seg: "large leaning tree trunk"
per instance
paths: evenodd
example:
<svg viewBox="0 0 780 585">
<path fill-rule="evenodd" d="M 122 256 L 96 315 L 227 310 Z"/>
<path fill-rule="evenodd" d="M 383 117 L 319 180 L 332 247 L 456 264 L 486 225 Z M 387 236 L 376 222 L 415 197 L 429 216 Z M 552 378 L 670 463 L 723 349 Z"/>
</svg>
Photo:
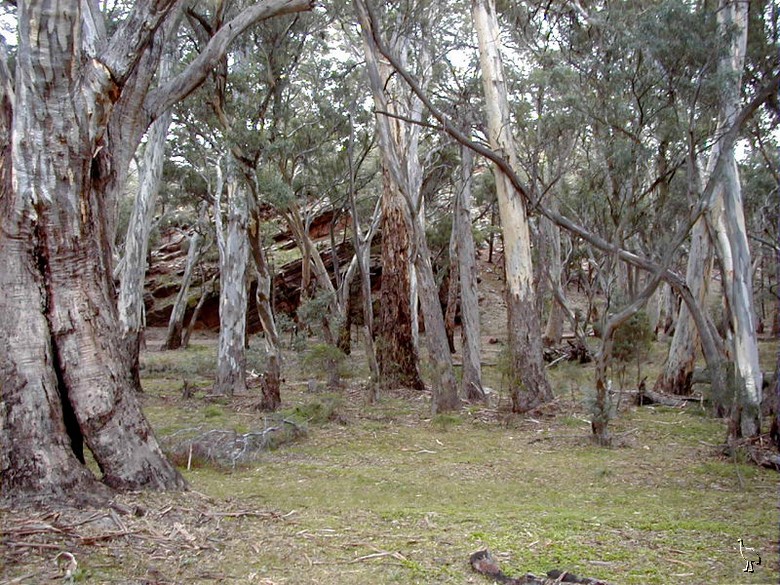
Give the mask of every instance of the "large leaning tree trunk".
<svg viewBox="0 0 780 585">
<path fill-rule="evenodd" d="M 468 148 L 461 146 L 461 172 L 456 194 L 454 209 L 453 230 L 455 237 L 458 271 L 458 281 L 461 303 L 462 360 L 463 364 L 462 382 L 463 394 L 468 400 L 484 401 L 485 395 L 481 379 L 481 361 L 480 322 L 477 285 L 477 270 L 471 218 L 472 193 L 473 154 Z"/>
<path fill-rule="evenodd" d="M 184 488 L 184 480 L 163 455 L 138 403 L 127 361 L 122 359 L 117 314 L 112 292 L 107 215 L 101 189 L 106 170 L 93 156 L 101 149 L 110 110 L 142 49 L 174 2 L 138 3 L 98 60 L 82 47 L 82 14 L 79 2 L 61 3 L 54 11 L 48 2 L 24 2 L 19 5 L 19 37 L 12 130 L 4 146 L 1 251 L 5 267 L 0 273 L 0 323 L 2 408 L 0 412 L 0 493 L 5 496 L 67 497 L 97 493 L 96 480 L 83 464 L 84 442 L 95 457 L 107 485 L 118 488 Z M 10 104 L 7 100 L 4 121 L 10 122 Z M 13 168 L 13 186 L 9 181 L 9 165 Z"/>
<path fill-rule="evenodd" d="M 125 350 L 125 355 L 129 362 L 137 390 L 141 390 L 138 364 L 142 333 L 145 326 L 144 288 L 148 247 L 155 206 L 161 183 L 164 161 L 166 140 L 173 113 L 168 109 L 151 126 L 147 135 L 147 141 L 139 171 L 139 184 L 129 222 L 124 244 L 124 254 L 120 265 L 119 276 L 120 283 L 117 303 L 121 334 Z M 171 75 L 173 55 L 170 50 L 164 54 L 160 68 L 160 82 L 167 81 Z"/>
<path fill-rule="evenodd" d="M 541 334 L 534 290 L 529 228 L 524 201 L 504 172 L 496 168 L 496 189 L 503 235 L 506 282 L 505 292 L 508 316 L 508 335 L 510 379 L 513 412 L 524 412 L 552 399 L 552 392 L 544 369 Z M 514 140 L 511 134 L 511 120 L 500 52 L 500 41 L 494 0 L 473 0 L 472 5 L 475 27 L 477 32 L 491 146 L 495 150 L 504 153 L 513 168 L 519 168 Z"/>
<path fill-rule="evenodd" d="M 214 387 L 214 393 L 229 396 L 245 393 L 246 389 L 246 325 L 248 301 L 247 274 L 249 255 L 248 222 L 248 202 L 247 195 L 235 169 L 236 162 L 231 160 L 228 164 L 226 187 L 227 194 L 226 211 L 227 226 L 223 229 L 222 193 L 223 187 L 220 166 L 216 165 L 218 177 L 215 195 L 214 210 L 219 253 L 220 285 L 219 311 L 220 323 L 216 377 Z"/>
<path fill-rule="evenodd" d="M 19 37 L 15 86 L 12 91 L 7 66 L 2 67 L 1 163 L 0 250 L 5 265 L 0 273 L 0 343 L 4 349 L 0 354 L 0 495 L 15 498 L 77 498 L 101 493 L 98 482 L 83 463 L 83 445 L 91 451 L 107 485 L 119 489 L 155 488 L 178 489 L 185 487 L 183 479 L 164 457 L 138 405 L 128 360 L 123 359 L 112 278 L 113 202 L 123 187 L 128 164 L 149 124 L 200 84 L 231 41 L 255 22 L 278 14 L 312 9 L 310 0 L 269 0 L 247 7 L 178 75 L 162 87 L 150 92 L 165 35 L 161 33 L 179 3 L 175 0 L 137 0 L 110 38 L 96 0 L 57 3 L 32 1 L 18 3 Z"/>
<path fill-rule="evenodd" d="M 733 357 L 735 364 L 734 382 L 736 394 L 731 435 L 751 437 L 760 433 L 760 411 L 762 387 L 762 374 L 759 363 L 753 296 L 751 259 L 745 223 L 744 206 L 734 149 L 730 147 L 725 153 L 728 157 L 719 181 L 721 192 L 712 214 L 716 243 L 722 274 L 723 289 L 733 335 Z M 741 107 L 740 98 L 741 76 L 744 65 L 747 39 L 748 3 L 721 0 L 717 13 L 719 33 L 729 43 L 719 66 L 725 80 L 721 87 L 718 137 L 734 124 Z"/>
</svg>

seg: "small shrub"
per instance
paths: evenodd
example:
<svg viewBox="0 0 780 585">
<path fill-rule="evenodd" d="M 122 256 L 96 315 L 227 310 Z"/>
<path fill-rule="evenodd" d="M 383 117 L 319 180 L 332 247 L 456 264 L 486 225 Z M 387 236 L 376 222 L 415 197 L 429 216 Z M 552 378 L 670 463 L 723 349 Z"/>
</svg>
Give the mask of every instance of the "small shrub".
<svg viewBox="0 0 780 585">
<path fill-rule="evenodd" d="M 340 400 L 336 397 L 330 396 L 326 396 L 321 399 L 297 406 L 287 413 L 286 417 L 302 424 L 324 424 L 328 422 L 341 419 L 337 411 L 341 404 Z"/>
<path fill-rule="evenodd" d="M 222 417 L 224 413 L 223 409 L 217 405 L 209 405 L 204 408 L 203 414 L 204 418 L 208 419 Z"/>
<path fill-rule="evenodd" d="M 347 357 L 342 350 L 332 345 L 320 343 L 312 346 L 308 351 L 302 361 L 302 365 L 306 370 L 311 372 L 317 377 L 322 380 L 326 380 L 329 387 L 333 388 L 338 387 L 342 376 L 349 373 L 346 369 L 346 365 Z"/>
</svg>

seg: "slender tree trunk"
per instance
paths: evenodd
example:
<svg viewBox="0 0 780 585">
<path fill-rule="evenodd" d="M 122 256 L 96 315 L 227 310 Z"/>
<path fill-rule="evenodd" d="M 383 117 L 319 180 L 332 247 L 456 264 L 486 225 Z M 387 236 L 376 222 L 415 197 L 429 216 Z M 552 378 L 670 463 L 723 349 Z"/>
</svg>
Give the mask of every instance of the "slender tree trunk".
<svg viewBox="0 0 780 585">
<path fill-rule="evenodd" d="M 256 306 L 263 330 L 266 354 L 268 362 L 262 380 L 262 397 L 260 407 L 264 410 L 274 411 L 281 406 L 281 367 L 282 357 L 271 299 L 271 288 L 273 277 L 262 244 L 262 237 L 259 229 L 261 222 L 256 205 L 253 205 L 251 242 L 251 249 L 254 260 L 257 279 Z"/>
<path fill-rule="evenodd" d="M 324 326 L 324 333 L 327 343 L 335 345 L 339 335 L 338 326 L 338 321 L 345 318 L 345 307 L 340 306 L 338 295 L 328 273 L 319 251 L 309 235 L 308 230 L 302 220 L 302 211 L 297 204 L 291 204 L 283 214 L 302 255 L 302 263 L 307 264 L 316 281 L 317 285 L 328 297 L 329 314 L 322 315 Z M 306 279 L 310 279 L 309 275 Z"/>
<path fill-rule="evenodd" d="M 563 270 L 561 258 L 561 238 L 560 229 L 551 221 L 547 218 L 541 217 L 540 222 L 542 236 L 548 243 L 548 260 L 543 268 L 548 274 L 541 278 L 549 278 L 550 287 L 554 290 L 562 288 L 561 279 Z M 555 294 L 553 293 L 542 342 L 546 345 L 556 346 L 561 343 L 563 332 L 564 309 L 555 299 Z M 557 204 L 554 199 L 550 204 L 556 206 Z"/>
<path fill-rule="evenodd" d="M 446 286 L 447 294 L 445 316 L 445 326 L 447 339 L 451 353 L 455 353 L 455 349 L 454 338 L 456 326 L 456 321 L 460 292 L 457 240 L 456 232 L 453 225 L 449 245 L 449 268 L 448 273 L 442 283 L 442 287 Z"/>
<path fill-rule="evenodd" d="M 496 184 L 500 218 L 503 231 L 509 349 L 510 357 L 510 388 L 513 412 L 524 412 L 552 399 L 552 392 L 543 366 L 541 335 L 534 291 L 529 229 L 524 201 L 504 173 L 496 168 Z M 500 44 L 494 0 L 473 0 L 472 5 L 474 20 L 480 47 L 480 60 L 485 94 L 490 138 L 493 149 L 504 152 L 513 168 L 518 168 L 516 150 L 510 129 L 511 123 L 501 58 L 498 48 Z"/>
<path fill-rule="evenodd" d="M 373 223 L 364 239 L 357 208 L 355 188 L 354 145 L 354 123 L 350 114 L 350 131 L 348 147 L 349 181 L 349 201 L 352 218 L 352 232 L 356 263 L 360 276 L 363 319 L 363 332 L 366 354 L 371 374 L 367 397 L 369 402 L 373 402 L 376 398 L 376 388 L 379 381 L 379 369 L 374 342 L 373 308 L 370 269 L 370 249 L 375 229 L 376 223 Z M 345 278 L 346 295 L 349 295 L 349 279 Z M 381 212 L 381 207 L 377 206 L 374 213 L 375 217 Z"/>
<path fill-rule="evenodd" d="M 193 272 L 204 251 L 204 238 L 201 231 L 205 226 L 207 214 L 205 204 L 201 209 L 198 225 L 189 238 L 189 244 L 187 258 L 178 293 L 171 311 L 165 340 L 161 348 L 163 350 L 175 350 L 185 345 L 183 337 L 184 323 L 189 297 L 189 293 Z M 204 288 L 206 283 L 202 282 Z"/>
<path fill-rule="evenodd" d="M 221 196 L 222 182 L 218 180 L 215 196 L 215 212 L 220 262 L 220 300 L 219 305 L 220 327 L 217 368 L 214 393 L 230 396 L 246 392 L 246 355 L 245 351 L 247 304 L 248 300 L 247 285 L 248 252 L 249 246 L 247 230 L 248 215 L 247 210 L 247 197 L 240 185 L 231 159 L 227 183 L 227 224 L 225 232 L 222 226 Z"/>
<path fill-rule="evenodd" d="M 480 323 L 477 284 L 477 270 L 471 220 L 473 155 L 469 149 L 461 146 L 461 173 L 455 200 L 453 227 L 457 244 L 458 280 L 461 302 L 462 359 L 463 364 L 462 379 L 463 394 L 469 401 L 481 401 L 485 399 L 481 378 L 481 358 Z"/>
<path fill-rule="evenodd" d="M 173 114 L 169 109 L 157 119 L 149 129 L 147 141 L 139 171 L 139 185 L 127 230 L 117 303 L 121 334 L 125 349 L 124 353 L 133 374 L 133 380 L 137 390 L 141 392 L 141 385 L 138 364 L 142 333 L 145 326 L 144 288 L 149 239 L 155 206 L 160 187 L 165 155 L 165 148 L 168 130 Z M 168 51 L 160 63 L 160 82 L 166 82 L 171 74 L 173 56 Z"/>
<path fill-rule="evenodd" d="M 447 339 L 444 320 L 433 271 L 430 252 L 427 245 L 424 229 L 419 217 L 414 221 L 414 262 L 418 277 L 419 295 L 425 326 L 425 342 L 430 363 L 434 370 L 431 407 L 434 414 L 460 409 L 460 404 L 451 356 Z"/>
<path fill-rule="evenodd" d="M 201 293 L 197 303 L 191 315 L 187 326 L 183 331 L 181 337 L 181 347 L 185 349 L 189 347 L 191 336 L 198 321 L 199 316 L 206 301 L 210 295 L 214 293 L 214 287 L 218 278 L 218 273 L 206 282 L 205 274 L 201 274 Z"/>
</svg>

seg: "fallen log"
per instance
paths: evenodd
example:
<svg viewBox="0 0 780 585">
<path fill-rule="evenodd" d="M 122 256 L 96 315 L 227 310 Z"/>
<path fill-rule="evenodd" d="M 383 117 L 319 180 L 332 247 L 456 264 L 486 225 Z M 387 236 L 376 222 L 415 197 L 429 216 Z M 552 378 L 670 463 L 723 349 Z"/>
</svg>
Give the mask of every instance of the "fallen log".
<svg viewBox="0 0 780 585">
<path fill-rule="evenodd" d="M 470 563 L 474 571 L 491 579 L 495 582 L 507 585 L 551 585 L 563 583 L 576 583 L 586 585 L 610 585 L 606 582 L 586 577 L 582 578 L 566 571 L 554 570 L 548 571 L 546 577 L 539 577 L 529 573 L 519 577 L 510 577 L 502 572 L 498 563 L 488 549 L 474 552 L 470 557 Z"/>
</svg>

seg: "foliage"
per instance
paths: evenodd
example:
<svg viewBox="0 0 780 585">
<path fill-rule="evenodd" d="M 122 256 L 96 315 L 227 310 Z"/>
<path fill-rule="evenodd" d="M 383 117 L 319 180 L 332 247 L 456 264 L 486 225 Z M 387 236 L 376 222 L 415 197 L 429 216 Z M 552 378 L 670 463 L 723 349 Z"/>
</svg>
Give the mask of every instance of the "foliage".
<svg viewBox="0 0 780 585">
<path fill-rule="evenodd" d="M 639 311 L 615 329 L 613 336 L 612 358 L 620 362 L 626 363 L 639 360 L 645 357 L 650 349 L 653 338 L 653 333 L 648 315 L 645 311 Z"/>
<path fill-rule="evenodd" d="M 302 365 L 310 372 L 321 379 L 327 379 L 329 386 L 338 386 L 340 382 L 341 377 L 350 374 L 346 364 L 346 354 L 336 346 L 324 343 L 317 343 L 310 347 L 306 353 L 302 361 Z"/>
</svg>

